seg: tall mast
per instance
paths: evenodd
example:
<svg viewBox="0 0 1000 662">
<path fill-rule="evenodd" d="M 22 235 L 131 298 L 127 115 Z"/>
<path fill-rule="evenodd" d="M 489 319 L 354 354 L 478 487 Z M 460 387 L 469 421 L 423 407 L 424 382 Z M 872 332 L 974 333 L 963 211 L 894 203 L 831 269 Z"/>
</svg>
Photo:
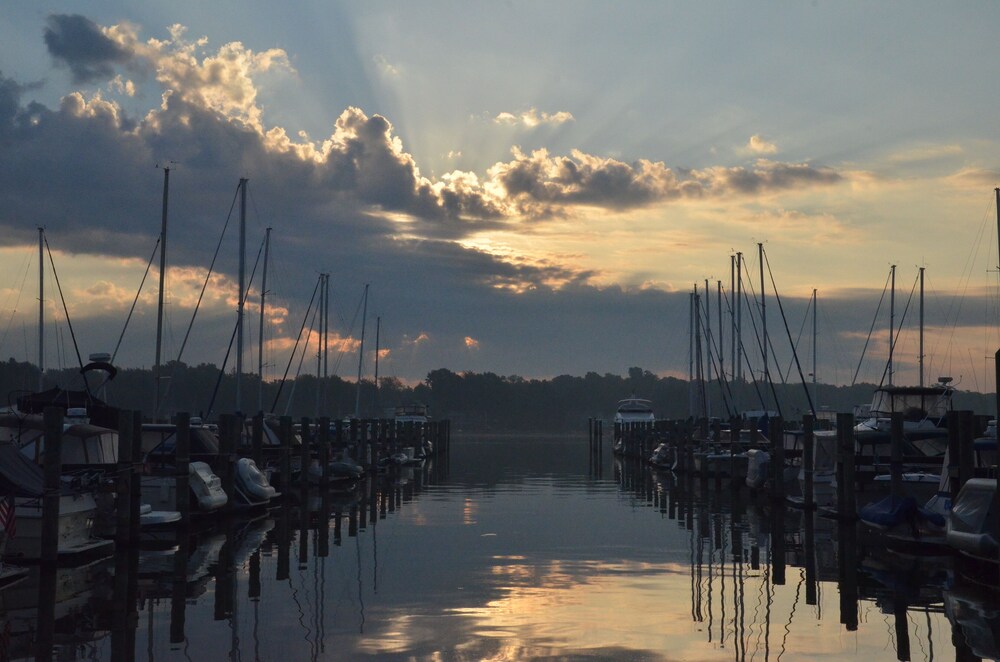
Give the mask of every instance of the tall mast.
<svg viewBox="0 0 1000 662">
<path fill-rule="evenodd" d="M 758 254 L 760 277 L 760 291 L 763 345 L 762 349 L 764 370 L 764 379 L 767 384 L 770 384 L 769 368 L 768 363 L 768 339 L 766 322 L 765 289 L 762 243 L 758 243 Z"/>
<path fill-rule="evenodd" d="M 244 306 L 246 249 L 246 192 L 247 178 L 240 178 L 239 182 L 240 192 L 239 254 L 239 281 L 237 335 L 236 370 L 236 412 L 242 411 L 242 397 L 241 386 L 243 371 Z"/>
<path fill-rule="evenodd" d="M 378 316 L 376 322 L 376 341 L 375 364 L 374 376 L 375 390 L 374 397 L 375 395 L 375 403 L 376 413 L 378 410 L 379 380 L 378 381 L 379 369 L 380 337 L 381 316 Z"/>
<path fill-rule="evenodd" d="M 259 336 L 258 349 L 258 368 L 259 378 L 258 411 L 263 413 L 264 371 L 264 343 L 265 321 L 265 303 L 270 236 L 272 228 L 268 227 L 265 231 L 264 260 L 263 267 L 260 300 Z"/>
<path fill-rule="evenodd" d="M 729 351 L 729 375 L 733 381 L 736 379 L 736 255 L 729 255 L 729 298 L 730 302 L 729 309 L 729 340 L 730 344 Z"/>
<path fill-rule="evenodd" d="M 355 412 L 355 417 L 360 417 L 360 400 L 362 381 L 361 383 L 363 364 L 365 329 L 369 284 L 365 284 L 363 309 L 362 330 L 359 351 L 359 357 L 357 381 L 356 407 Z"/>
<path fill-rule="evenodd" d="M 329 285 L 330 273 L 325 274 L 325 285 L 324 292 L 325 296 L 324 311 L 324 319 L 323 324 L 324 328 L 323 337 L 324 350 L 323 361 L 323 370 L 324 384 L 329 375 L 328 363 L 329 335 L 329 315 L 330 307 L 329 303 L 330 297 Z"/>
<path fill-rule="evenodd" d="M 742 252 L 737 252 L 736 257 L 736 267 L 737 271 L 736 284 L 736 348 L 737 353 L 735 366 L 737 375 L 737 382 L 742 383 L 743 376 L 742 369 L 743 359 L 742 334 Z"/>
<path fill-rule="evenodd" d="M 925 267 L 919 267 L 920 289 L 919 324 L 919 386 L 923 387 L 925 385 L 924 362 L 924 277 Z"/>
<path fill-rule="evenodd" d="M 717 279 L 717 305 L 719 337 L 718 343 L 719 369 L 718 376 L 721 389 L 725 374 L 724 369 L 724 350 L 723 348 L 724 342 L 722 306 L 722 281 Z"/>
<path fill-rule="evenodd" d="M 894 344 L 895 289 L 895 281 L 896 265 L 891 265 L 891 281 L 890 304 L 889 342 L 888 377 L 888 382 L 889 386 L 893 386 L 893 376 L 894 368 L 893 364 Z"/>
<path fill-rule="evenodd" d="M 689 400 L 689 416 L 693 416 L 695 412 L 694 393 L 694 346 L 695 342 L 694 333 L 695 323 L 694 292 L 689 293 L 689 378 L 688 382 Z"/>
<path fill-rule="evenodd" d="M 44 387 L 44 256 L 43 252 L 44 232 L 44 227 L 38 227 L 39 239 L 39 306 L 38 329 L 38 351 L 39 385 L 38 390 L 42 391 Z"/>
<path fill-rule="evenodd" d="M 317 380 L 316 399 L 315 416 L 319 418 L 324 383 L 322 374 L 324 347 L 324 315 L 326 302 L 325 295 L 326 281 L 325 274 L 320 273 L 319 278 L 319 324 L 317 350 Z"/>
<path fill-rule="evenodd" d="M 817 291 L 814 287 L 813 292 L 813 359 L 812 372 L 813 394 L 814 403 L 818 409 L 817 370 Z"/>
<path fill-rule="evenodd" d="M 997 236 L 998 246 L 998 265 L 1000 265 L 1000 187 L 994 189 L 995 190 L 997 213 L 997 220 L 998 232 Z M 1000 269 L 1000 266 L 997 267 Z"/>
<path fill-rule="evenodd" d="M 706 277 L 705 282 L 704 296 L 705 298 L 704 310 L 705 322 L 704 336 L 707 350 L 707 358 L 704 373 L 706 383 L 711 383 L 711 374 L 713 363 L 713 347 L 710 324 L 711 316 L 709 281 Z M 708 408 L 708 400 L 706 396 L 706 411 Z M 706 386 L 706 395 L 708 391 Z"/>
<path fill-rule="evenodd" d="M 164 177 L 162 197 L 161 231 L 160 236 L 160 261 L 157 318 L 157 327 L 154 368 L 154 400 L 153 415 L 155 420 L 158 415 L 160 400 L 161 362 L 162 335 L 167 246 L 168 195 L 170 167 L 164 167 Z"/>
</svg>

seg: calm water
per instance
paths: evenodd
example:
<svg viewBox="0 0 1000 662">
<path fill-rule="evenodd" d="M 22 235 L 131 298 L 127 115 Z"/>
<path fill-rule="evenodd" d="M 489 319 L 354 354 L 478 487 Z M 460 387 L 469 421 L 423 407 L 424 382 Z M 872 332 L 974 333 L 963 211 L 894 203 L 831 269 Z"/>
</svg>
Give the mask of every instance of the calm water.
<svg viewBox="0 0 1000 662">
<path fill-rule="evenodd" d="M 891 554 L 822 518 L 811 524 L 797 510 L 778 514 L 710 485 L 689 484 L 607 456 L 592 464 L 583 439 L 503 437 L 453 440 L 451 455 L 345 496 L 311 499 L 307 509 L 294 506 L 196 538 L 188 551 L 140 554 L 134 584 L 114 581 L 128 576 L 128 555 L 62 571 L 55 577 L 54 648 L 59 659 L 215 660 L 403 659 L 431 660 L 584 659 L 712 660 L 883 659 L 950 660 L 962 655 L 995 656 L 991 632 L 1000 632 L 1000 610 L 986 608 L 948 559 L 915 559 Z M 39 616 L 40 581 L 38 574 L 0 593 L 7 625 L 1 637 L 12 658 L 33 658 L 32 638 L 49 622 Z"/>
</svg>

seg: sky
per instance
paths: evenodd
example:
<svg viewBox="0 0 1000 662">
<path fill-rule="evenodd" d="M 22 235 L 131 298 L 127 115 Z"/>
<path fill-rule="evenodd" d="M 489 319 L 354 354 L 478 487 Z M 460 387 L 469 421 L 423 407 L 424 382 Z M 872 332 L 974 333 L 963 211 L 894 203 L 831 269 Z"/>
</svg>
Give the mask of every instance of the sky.
<svg viewBox="0 0 1000 662">
<path fill-rule="evenodd" d="M 687 378 L 690 367 L 691 293 L 710 287 L 708 329 L 723 349 L 723 373 L 732 373 L 732 255 L 743 254 L 745 373 L 761 374 L 761 281 L 773 372 L 796 382 L 791 347 L 796 345 L 803 378 L 829 383 L 882 380 L 894 328 L 894 382 L 914 385 L 919 379 L 918 269 L 925 268 L 924 379 L 952 376 L 961 389 L 991 391 L 997 347 L 997 221 L 994 188 L 1000 184 L 1000 97 L 991 45 L 1000 22 L 997 3 L 499 2 L 212 2 L 137 3 L 121 1 L 5 3 L 0 37 L 0 357 L 38 361 L 38 227 L 45 227 L 45 366 L 69 367 L 92 352 L 114 352 L 117 365 L 150 367 L 155 360 L 159 254 L 139 290 L 160 232 L 165 166 L 169 172 L 163 359 L 222 365 L 235 327 L 239 300 L 238 181 L 247 177 L 246 261 L 251 272 L 270 226 L 264 341 L 265 378 L 316 370 L 317 328 L 309 304 L 320 273 L 330 273 L 330 373 L 356 377 L 365 284 L 369 285 L 362 373 L 371 378 L 378 334 L 379 374 L 415 384 L 436 368 L 542 378 L 591 372 L 623 374 L 631 367 Z M 261 267 L 256 268 L 247 292 L 244 365 L 257 372 Z M 895 306 L 885 287 L 896 264 Z M 815 343 L 810 298 L 817 291 Z"/>
</svg>

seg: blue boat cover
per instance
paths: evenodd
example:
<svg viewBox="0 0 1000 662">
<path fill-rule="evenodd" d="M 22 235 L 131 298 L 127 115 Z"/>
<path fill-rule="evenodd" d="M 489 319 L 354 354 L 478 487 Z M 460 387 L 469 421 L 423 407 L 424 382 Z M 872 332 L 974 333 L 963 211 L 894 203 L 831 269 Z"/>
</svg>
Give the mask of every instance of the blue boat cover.
<svg viewBox="0 0 1000 662">
<path fill-rule="evenodd" d="M 871 503 L 863 507 L 859 513 L 860 519 L 877 526 L 889 528 L 905 522 L 912 521 L 917 512 L 918 508 L 916 500 L 909 496 L 898 498 L 890 495 L 879 501 Z"/>
</svg>

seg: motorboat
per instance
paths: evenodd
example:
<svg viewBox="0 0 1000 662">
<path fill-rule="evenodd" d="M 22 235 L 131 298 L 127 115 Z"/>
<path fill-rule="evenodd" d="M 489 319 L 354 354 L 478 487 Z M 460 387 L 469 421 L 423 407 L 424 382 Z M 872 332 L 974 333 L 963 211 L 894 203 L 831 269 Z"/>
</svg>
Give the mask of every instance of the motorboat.
<svg viewBox="0 0 1000 662">
<path fill-rule="evenodd" d="M 947 522 L 946 537 L 947 543 L 965 556 L 994 564 L 998 563 L 998 537 L 996 517 L 996 500 L 997 478 L 971 478 L 964 484 L 952 506 Z"/>
<path fill-rule="evenodd" d="M 659 469 L 669 469 L 673 468 L 675 460 L 673 447 L 666 442 L 661 442 L 654 450 L 648 460 L 650 464 Z"/>
<path fill-rule="evenodd" d="M 228 499 L 217 505 L 221 497 L 227 497 L 221 486 L 221 479 L 213 472 L 227 468 L 231 458 L 221 453 L 218 438 L 213 430 L 195 417 L 190 427 L 190 455 L 191 465 L 200 464 L 198 475 L 192 472 L 191 488 L 202 511 L 212 511 L 224 505 Z M 142 428 L 144 459 L 144 482 L 156 482 L 146 476 L 171 477 L 175 475 L 176 448 L 176 424 L 144 424 Z M 248 457 L 245 462 L 237 459 L 234 469 L 234 501 L 244 506 L 264 506 L 277 495 L 266 474 Z M 197 489 L 203 490 L 203 494 L 194 494 Z"/>
<path fill-rule="evenodd" d="M 637 398 L 633 393 L 630 397 L 619 401 L 617 405 L 614 420 L 615 437 L 612 446 L 613 453 L 619 455 L 634 451 L 626 448 L 626 441 L 630 439 L 635 440 L 638 433 L 651 429 L 656 419 L 652 407 L 651 400 Z"/>
<path fill-rule="evenodd" d="M 17 532 L 7 540 L 5 551 L 6 558 L 33 559 L 41 558 L 43 499 L 45 493 L 44 474 L 41 468 L 21 453 L 12 442 L 0 443 L 0 492 L 14 499 L 14 513 Z M 93 538 L 92 532 L 97 505 L 91 492 L 74 488 L 72 482 L 64 480 L 60 485 L 58 528 L 58 557 L 66 557 L 92 553 L 111 552 L 112 542 Z"/>
<path fill-rule="evenodd" d="M 630 397 L 619 401 L 616 410 L 614 421 L 615 424 L 633 424 L 640 423 L 651 424 L 656 421 L 650 400 L 638 398 L 633 394 Z"/>
<path fill-rule="evenodd" d="M 72 482 L 78 489 L 88 491 L 96 504 L 93 533 L 102 538 L 111 538 L 115 534 L 117 497 L 114 478 L 118 469 L 119 434 L 117 430 L 93 424 L 85 408 L 70 407 L 66 410 L 61 437 L 61 466 L 64 480 Z M 41 467 L 45 448 L 44 421 L 42 415 L 11 412 L 0 416 L 0 439 L 14 443 L 25 457 Z M 153 511 L 148 516 L 140 519 L 140 527 L 153 526 L 161 528 L 167 523 L 179 521 L 180 515 L 177 511 Z"/>
<path fill-rule="evenodd" d="M 394 413 L 394 420 L 397 425 L 404 425 L 407 423 L 418 423 L 423 424 L 428 422 L 430 418 L 429 409 L 427 405 L 417 402 L 396 406 Z"/>
</svg>

